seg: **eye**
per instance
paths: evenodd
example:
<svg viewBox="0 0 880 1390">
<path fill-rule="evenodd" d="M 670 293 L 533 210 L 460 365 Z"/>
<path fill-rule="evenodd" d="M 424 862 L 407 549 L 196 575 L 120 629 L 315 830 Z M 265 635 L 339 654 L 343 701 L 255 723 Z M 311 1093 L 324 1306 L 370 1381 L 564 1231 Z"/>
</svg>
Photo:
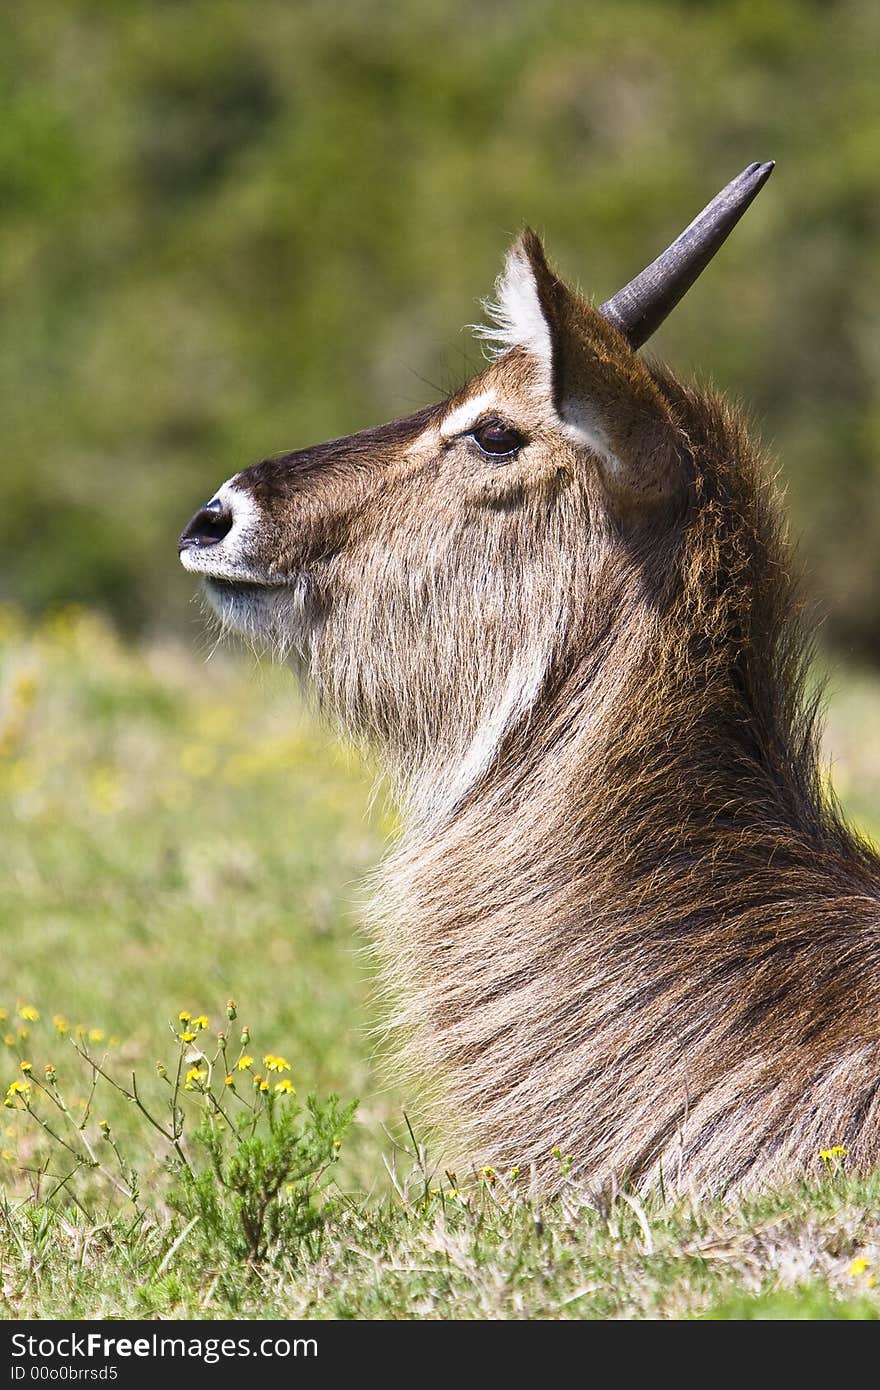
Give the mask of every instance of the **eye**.
<svg viewBox="0 0 880 1390">
<path fill-rule="evenodd" d="M 489 421 L 479 426 L 473 431 L 471 436 L 483 452 L 494 457 L 510 457 L 519 451 L 526 442 L 523 437 L 514 430 L 498 421 Z"/>
</svg>

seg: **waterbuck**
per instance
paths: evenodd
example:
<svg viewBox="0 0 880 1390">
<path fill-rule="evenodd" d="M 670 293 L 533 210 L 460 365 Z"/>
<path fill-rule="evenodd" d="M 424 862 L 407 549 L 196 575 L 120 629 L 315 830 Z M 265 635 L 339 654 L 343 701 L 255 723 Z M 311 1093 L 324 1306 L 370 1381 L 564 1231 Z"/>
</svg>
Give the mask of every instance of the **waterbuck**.
<svg viewBox="0 0 880 1390">
<path fill-rule="evenodd" d="M 880 860 L 843 822 L 818 773 L 815 703 L 805 693 L 807 641 L 768 466 L 736 411 L 711 391 L 683 383 L 636 353 L 707 263 L 774 167 L 754 164 L 735 179 L 656 262 L 601 308 L 594 307 L 553 273 L 537 235 L 527 229 L 510 249 L 489 313 L 495 350 L 485 370 L 445 401 L 382 427 L 262 461 L 231 478 L 190 522 L 179 541 L 183 566 L 200 576 L 220 623 L 276 650 L 304 673 L 322 705 L 346 732 L 382 751 L 401 810 L 402 834 L 377 876 L 371 917 L 407 1065 L 433 1082 L 435 1114 L 450 1124 L 458 1151 L 479 1164 L 535 1163 L 550 1183 L 559 1147 L 587 1182 L 684 1183 L 699 1193 L 820 1169 L 819 1151 L 840 1145 L 862 1171 L 880 1160 Z"/>
</svg>

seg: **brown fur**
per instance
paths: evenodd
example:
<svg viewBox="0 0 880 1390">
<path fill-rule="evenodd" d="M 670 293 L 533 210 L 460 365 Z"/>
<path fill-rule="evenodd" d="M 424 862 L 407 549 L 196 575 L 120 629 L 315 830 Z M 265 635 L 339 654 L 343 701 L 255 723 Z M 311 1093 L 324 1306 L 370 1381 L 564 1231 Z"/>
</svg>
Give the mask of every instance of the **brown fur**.
<svg viewBox="0 0 880 1390">
<path fill-rule="evenodd" d="M 530 233 L 513 253 L 527 259 L 553 343 L 552 368 L 515 345 L 453 399 L 410 420 L 255 466 L 232 482 L 259 513 L 231 559 L 205 552 L 213 604 L 226 622 L 294 655 L 333 718 L 384 753 L 402 809 L 403 833 L 377 876 L 371 915 L 407 1068 L 434 1081 L 434 1112 L 446 1119 L 458 1150 L 481 1164 L 536 1163 L 550 1181 L 558 1145 L 586 1180 L 679 1181 L 704 1191 L 817 1169 L 819 1149 L 841 1143 L 859 1170 L 880 1159 L 880 861 L 845 826 L 819 781 L 814 710 L 804 693 L 806 643 L 768 471 L 739 418 L 723 401 L 646 365 L 592 308 L 556 279 Z M 529 439 L 521 455 L 503 463 L 482 457 L 472 440 L 439 437 L 449 413 L 488 390 L 496 394 L 490 410 Z M 244 553 L 251 584 L 237 584 Z"/>
</svg>

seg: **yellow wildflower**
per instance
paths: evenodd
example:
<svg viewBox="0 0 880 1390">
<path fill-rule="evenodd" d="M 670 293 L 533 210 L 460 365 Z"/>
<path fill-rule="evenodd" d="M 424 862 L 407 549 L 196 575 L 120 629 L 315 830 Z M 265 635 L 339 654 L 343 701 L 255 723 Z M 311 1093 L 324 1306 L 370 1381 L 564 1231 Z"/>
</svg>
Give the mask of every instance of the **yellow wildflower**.
<svg viewBox="0 0 880 1390">
<path fill-rule="evenodd" d="M 289 1079 L 285 1078 L 274 1084 L 274 1092 L 282 1094 L 295 1094 L 295 1090 L 292 1083 Z"/>
<path fill-rule="evenodd" d="M 119 810 L 122 802 L 120 780 L 118 770 L 112 766 L 105 765 L 94 768 L 90 782 L 91 804 L 98 813 L 111 814 Z"/>
<path fill-rule="evenodd" d="M 179 1034 L 178 1037 L 181 1042 L 190 1043 L 194 1041 L 196 1037 L 196 1033 L 191 1031 L 186 1031 Z"/>
<path fill-rule="evenodd" d="M 95 1027 L 94 1029 L 89 1030 L 88 1037 L 90 1042 L 97 1043 L 104 1041 L 105 1035 L 104 1031 Z"/>
<path fill-rule="evenodd" d="M 849 1274 L 853 1277 L 864 1275 L 871 1266 L 871 1261 L 864 1257 L 858 1257 L 852 1261 L 849 1270 Z"/>
<path fill-rule="evenodd" d="M 13 1152 L 7 1149 L 0 1150 L 0 1159 L 6 1162 L 11 1162 L 14 1160 L 14 1156 Z"/>
<path fill-rule="evenodd" d="M 22 1072 L 26 1074 L 32 1072 L 32 1064 L 28 1061 L 22 1060 L 19 1065 Z"/>
<path fill-rule="evenodd" d="M 215 770 L 217 763 L 216 756 L 211 748 L 204 746 L 193 745 L 183 748 L 180 757 L 180 764 L 184 773 L 193 778 L 203 778 L 209 776 Z"/>
<path fill-rule="evenodd" d="M 0 1021 L 5 1021 L 8 1016 L 6 1008 L 0 1008 Z"/>
<path fill-rule="evenodd" d="M 204 1082 L 207 1078 L 208 1074 L 207 1070 L 196 1067 L 192 1067 L 187 1071 L 185 1079 L 185 1089 L 190 1090 L 201 1089 Z"/>
<path fill-rule="evenodd" d="M 181 1010 L 178 1015 L 178 1020 L 182 1023 L 190 1023 L 192 1015 L 186 1010 Z"/>
<path fill-rule="evenodd" d="M 31 1084 L 27 1081 L 15 1080 L 7 1087 L 6 1096 L 6 1104 L 12 1104 L 17 1096 L 21 1096 L 25 1101 L 31 1090 Z"/>
<path fill-rule="evenodd" d="M 208 1028 L 209 1024 L 208 1018 L 204 1014 L 199 1016 L 198 1016 L 192 1020 L 192 1026 L 197 1030 L 203 1030 Z"/>
<path fill-rule="evenodd" d="M 245 1055 L 238 1060 L 237 1065 L 238 1070 L 247 1070 L 253 1067 L 254 1061 L 253 1057 Z"/>
<path fill-rule="evenodd" d="M 11 1047 L 15 1046 L 16 1040 L 16 1036 L 14 1033 L 8 1032 L 3 1036 L 3 1042 L 7 1047 Z"/>
<path fill-rule="evenodd" d="M 819 1158 L 826 1163 L 831 1163 L 837 1160 L 841 1160 L 847 1156 L 848 1151 L 843 1145 L 835 1145 L 828 1148 L 820 1150 Z"/>
<path fill-rule="evenodd" d="M 264 1064 L 269 1071 L 280 1072 L 290 1070 L 290 1064 L 282 1057 L 269 1054 L 263 1057 Z"/>
<path fill-rule="evenodd" d="M 32 672 L 22 672 L 17 677 L 14 684 L 12 695 L 16 704 L 27 707 L 33 703 L 38 687 L 37 679 Z"/>
<path fill-rule="evenodd" d="M 268 1081 L 260 1074 L 255 1074 L 253 1078 L 253 1086 L 260 1091 L 268 1091 L 269 1087 Z"/>
<path fill-rule="evenodd" d="M 65 1035 L 69 1030 L 69 1024 L 62 1014 L 56 1014 L 53 1019 L 54 1026 L 59 1035 Z"/>
<path fill-rule="evenodd" d="M 18 1007 L 18 1016 L 26 1022 L 34 1022 L 38 1021 L 40 1016 L 38 1011 L 34 1006 L 25 1004 Z"/>
<path fill-rule="evenodd" d="M 229 1087 L 233 1087 L 235 1083 L 234 1076 L 231 1074 L 227 1074 L 225 1078 L 225 1085 Z"/>
</svg>

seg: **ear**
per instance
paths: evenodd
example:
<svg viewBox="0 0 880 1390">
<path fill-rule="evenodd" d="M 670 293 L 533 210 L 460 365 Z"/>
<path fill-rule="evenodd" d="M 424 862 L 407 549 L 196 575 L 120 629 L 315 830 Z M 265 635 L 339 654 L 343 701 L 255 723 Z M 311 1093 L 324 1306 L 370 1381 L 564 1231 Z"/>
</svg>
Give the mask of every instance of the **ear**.
<svg viewBox="0 0 880 1390">
<path fill-rule="evenodd" d="M 685 485 L 681 454 L 682 438 L 671 407 L 644 362 L 624 338 L 591 304 L 563 283 L 548 266 L 541 240 L 528 228 L 509 250 L 503 272 L 496 285 L 496 300 L 485 307 L 494 326 L 484 331 L 504 351 L 517 347 L 534 358 L 546 382 L 548 393 L 568 437 L 598 458 L 608 493 L 626 510 L 651 511 L 680 492 Z"/>
</svg>

